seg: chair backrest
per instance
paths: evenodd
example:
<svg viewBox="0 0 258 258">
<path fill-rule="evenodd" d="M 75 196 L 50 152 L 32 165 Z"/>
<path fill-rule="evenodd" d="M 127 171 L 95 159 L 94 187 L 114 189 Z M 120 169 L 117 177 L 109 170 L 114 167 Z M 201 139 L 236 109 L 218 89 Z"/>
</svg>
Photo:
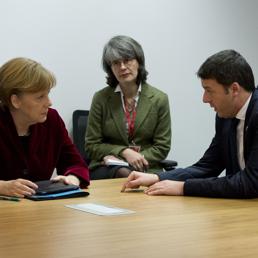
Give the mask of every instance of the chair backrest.
<svg viewBox="0 0 258 258">
<path fill-rule="evenodd" d="M 85 151 L 85 135 L 87 126 L 89 111 L 87 110 L 75 110 L 73 113 L 73 141 L 78 150 L 87 163 L 89 163 L 89 159 Z"/>
</svg>

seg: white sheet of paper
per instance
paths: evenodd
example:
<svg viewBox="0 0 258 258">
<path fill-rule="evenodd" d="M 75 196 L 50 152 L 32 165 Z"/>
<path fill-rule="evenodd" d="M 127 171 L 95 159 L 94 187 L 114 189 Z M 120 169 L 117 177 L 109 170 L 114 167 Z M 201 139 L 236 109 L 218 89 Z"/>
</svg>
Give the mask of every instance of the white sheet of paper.
<svg viewBox="0 0 258 258">
<path fill-rule="evenodd" d="M 119 215 L 135 213 L 135 212 L 130 210 L 114 207 L 100 204 L 92 203 L 83 203 L 79 204 L 65 205 L 67 207 L 75 209 L 86 212 L 92 213 L 97 215 L 108 216 Z"/>
<path fill-rule="evenodd" d="M 128 166 L 130 165 L 126 162 L 122 160 L 107 159 L 105 163 L 107 166 L 115 165 L 120 166 Z"/>
</svg>

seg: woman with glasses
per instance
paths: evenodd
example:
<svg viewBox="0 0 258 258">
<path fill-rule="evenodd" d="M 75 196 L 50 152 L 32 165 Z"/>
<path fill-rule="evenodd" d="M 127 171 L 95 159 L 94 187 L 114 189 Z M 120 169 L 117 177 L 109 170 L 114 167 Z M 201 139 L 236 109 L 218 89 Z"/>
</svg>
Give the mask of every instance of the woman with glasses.
<svg viewBox="0 0 258 258">
<path fill-rule="evenodd" d="M 86 135 L 86 150 L 89 155 L 91 160 L 90 167 L 90 175 L 91 179 L 101 179 L 110 178 L 127 177 L 132 170 L 145 171 L 151 172 L 162 169 L 158 161 L 165 159 L 170 149 L 171 137 L 171 128 L 169 102 L 166 94 L 159 90 L 151 86 L 146 82 L 148 73 L 145 68 L 145 60 L 143 51 L 141 45 L 133 39 L 127 36 L 120 35 L 112 38 L 108 41 L 103 50 L 102 63 L 104 71 L 107 73 L 107 82 L 108 86 L 95 93 L 92 101 Z M 124 160 L 127 164 L 119 163 Z"/>
</svg>

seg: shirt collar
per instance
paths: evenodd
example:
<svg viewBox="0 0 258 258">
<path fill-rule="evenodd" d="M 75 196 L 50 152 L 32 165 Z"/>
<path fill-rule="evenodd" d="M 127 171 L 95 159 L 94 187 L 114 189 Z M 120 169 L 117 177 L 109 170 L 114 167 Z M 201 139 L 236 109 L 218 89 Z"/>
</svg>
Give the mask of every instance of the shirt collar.
<svg viewBox="0 0 258 258">
<path fill-rule="evenodd" d="M 115 89 L 114 92 L 120 92 L 121 99 L 124 111 L 126 111 L 125 106 L 124 99 L 124 95 L 119 84 L 118 84 Z M 136 96 L 134 97 L 135 101 L 135 107 L 136 107 L 138 103 L 139 97 L 141 90 L 141 83 L 138 88 Z"/>
<path fill-rule="evenodd" d="M 115 89 L 114 92 L 121 92 L 122 96 L 123 94 L 123 93 L 119 84 L 118 84 Z M 140 93 L 142 88 L 141 83 L 138 88 L 136 96 L 140 94 L 138 93 Z"/>
<path fill-rule="evenodd" d="M 247 100 L 240 110 L 239 111 L 236 116 L 237 119 L 241 120 L 245 120 L 246 112 L 252 95 L 251 93 L 249 97 Z"/>
</svg>

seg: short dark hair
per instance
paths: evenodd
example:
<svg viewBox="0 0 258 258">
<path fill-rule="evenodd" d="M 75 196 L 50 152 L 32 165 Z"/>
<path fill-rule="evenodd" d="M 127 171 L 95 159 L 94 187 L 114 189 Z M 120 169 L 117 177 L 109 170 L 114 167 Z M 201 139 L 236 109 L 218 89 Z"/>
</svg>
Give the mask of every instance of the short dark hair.
<svg viewBox="0 0 258 258">
<path fill-rule="evenodd" d="M 119 84 L 111 69 L 112 62 L 116 61 L 120 59 L 136 59 L 139 64 L 138 75 L 136 80 L 137 86 L 141 83 L 146 83 L 148 73 L 145 68 L 145 59 L 143 50 L 140 44 L 135 40 L 127 36 L 119 35 L 110 39 L 104 47 L 103 51 L 102 60 L 103 69 L 107 74 L 107 84 L 112 87 L 115 87 Z"/>
<path fill-rule="evenodd" d="M 255 85 L 254 76 L 252 70 L 250 66 L 247 62 L 244 57 L 234 50 L 223 50 L 211 56 L 202 64 L 197 73 L 197 76 L 202 79 L 214 79 L 221 84 L 227 89 L 232 83 L 237 82 L 243 88 L 247 91 L 251 92 L 255 89 Z"/>
</svg>

